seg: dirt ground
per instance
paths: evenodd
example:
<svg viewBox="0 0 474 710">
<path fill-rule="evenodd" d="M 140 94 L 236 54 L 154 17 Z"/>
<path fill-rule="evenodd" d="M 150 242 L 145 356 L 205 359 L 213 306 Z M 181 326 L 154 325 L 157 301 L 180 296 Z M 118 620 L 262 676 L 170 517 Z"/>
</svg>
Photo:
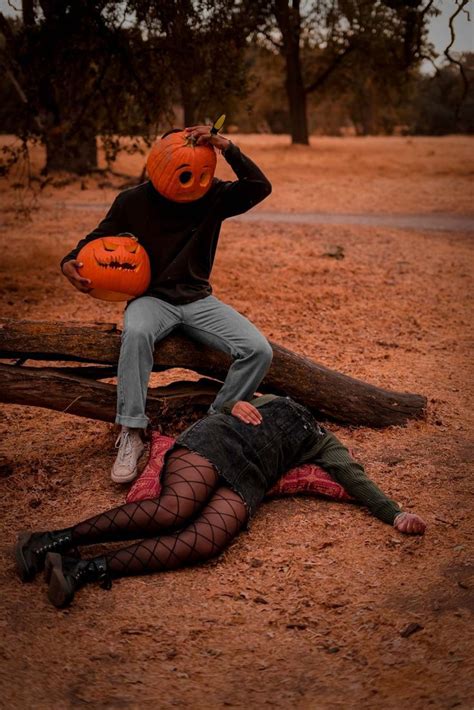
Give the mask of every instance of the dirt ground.
<svg viewBox="0 0 474 710">
<path fill-rule="evenodd" d="M 423 515 L 430 525 L 424 538 L 402 536 L 357 506 L 304 497 L 265 502 L 250 527 L 222 557 L 202 567 L 115 582 L 109 593 L 95 586 L 80 591 L 70 609 L 59 612 L 47 602 L 43 580 L 21 586 L 15 575 L 10 551 L 18 530 L 63 527 L 122 501 L 126 491 L 110 482 L 117 426 L 32 407 L 0 405 L 2 564 L 1 568 L 0 707 L 10 708 L 176 708 L 267 707 L 324 710 L 332 708 L 474 708 L 473 661 L 474 561 L 472 555 L 472 489 L 469 476 L 472 451 L 472 233 L 229 221 L 224 225 L 213 274 L 214 293 L 250 318 L 268 337 L 327 366 L 387 388 L 423 393 L 430 401 L 426 420 L 383 430 L 331 427 L 367 466 L 368 474 L 405 508 Z M 460 137 L 414 138 L 315 139 L 310 148 L 290 148 L 285 137 L 236 136 L 234 140 L 264 169 L 273 184 L 273 195 L 257 209 L 294 212 L 461 214 L 473 217 L 474 140 Z M 122 323 L 122 305 L 96 301 L 73 290 L 59 270 L 59 260 L 101 217 L 92 203 L 111 202 L 124 178 L 99 175 L 67 184 L 66 175 L 49 182 L 34 200 L 20 185 L 22 173 L 19 169 L 2 191 L 1 317 Z M 143 159 L 137 156 L 120 159 L 117 170 L 138 175 Z M 341 261 L 324 255 L 334 245 L 344 248 Z M 219 158 L 218 175 L 227 178 L 231 173 Z M 410 623 L 419 625 L 411 635 L 400 634 Z M 33 172 L 41 164 L 41 152 L 34 153 Z M 29 219 L 19 209 L 34 205 Z M 86 205 L 85 209 L 67 209 L 72 202 Z"/>
</svg>

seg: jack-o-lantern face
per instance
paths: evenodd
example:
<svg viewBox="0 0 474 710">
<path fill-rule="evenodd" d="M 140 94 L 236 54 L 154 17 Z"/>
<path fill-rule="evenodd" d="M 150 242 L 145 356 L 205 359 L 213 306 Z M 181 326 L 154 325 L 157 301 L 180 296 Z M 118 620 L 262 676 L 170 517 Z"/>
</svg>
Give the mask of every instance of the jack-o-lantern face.
<svg viewBox="0 0 474 710">
<path fill-rule="evenodd" d="M 155 142 L 147 159 L 147 168 L 152 184 L 159 193 L 168 199 L 178 202 L 189 202 L 203 197 L 211 186 L 216 166 L 216 153 L 211 145 L 195 145 L 193 139 L 187 137 L 183 130 L 169 134 Z"/>
<path fill-rule="evenodd" d="M 76 259 L 84 264 L 80 269 L 80 275 L 90 279 L 92 289 L 89 293 L 96 298 L 109 301 L 120 301 L 129 300 L 142 294 L 147 288 L 150 282 L 151 274 L 149 258 L 147 253 L 134 236 L 119 235 L 115 236 L 98 238 L 86 244 L 80 251 Z"/>
</svg>

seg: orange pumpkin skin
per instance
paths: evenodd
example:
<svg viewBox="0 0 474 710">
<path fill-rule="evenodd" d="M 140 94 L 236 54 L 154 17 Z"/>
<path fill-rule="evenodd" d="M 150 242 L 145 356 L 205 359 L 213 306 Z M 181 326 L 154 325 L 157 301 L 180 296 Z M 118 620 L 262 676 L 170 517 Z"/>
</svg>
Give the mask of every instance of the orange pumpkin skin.
<svg viewBox="0 0 474 710">
<path fill-rule="evenodd" d="M 89 295 L 102 300 L 111 301 L 127 301 L 140 295 L 145 292 L 149 285 L 151 277 L 151 272 L 149 258 L 147 252 L 138 242 L 137 238 L 132 236 L 118 236 L 102 237 L 88 242 L 78 253 L 77 260 L 84 264 L 79 269 L 80 275 L 91 280 Z"/>
<path fill-rule="evenodd" d="M 177 202 L 191 202 L 204 196 L 211 186 L 216 166 L 216 154 L 212 146 L 206 145 L 194 146 L 194 141 L 186 137 L 184 131 L 169 134 L 155 142 L 147 159 L 147 171 L 154 188 L 167 199 Z"/>
</svg>

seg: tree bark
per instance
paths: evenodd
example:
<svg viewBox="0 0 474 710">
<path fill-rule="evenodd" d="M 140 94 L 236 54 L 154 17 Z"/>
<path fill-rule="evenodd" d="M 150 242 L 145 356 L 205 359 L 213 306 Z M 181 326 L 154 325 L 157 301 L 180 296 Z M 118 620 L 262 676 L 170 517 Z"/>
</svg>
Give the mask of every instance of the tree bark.
<svg viewBox="0 0 474 710">
<path fill-rule="evenodd" d="M 27 28 L 31 27 L 34 23 L 34 4 L 33 0 L 22 0 L 22 9 L 23 23 Z"/>
<path fill-rule="evenodd" d="M 378 427 L 404 424 L 409 418 L 422 418 L 425 412 L 426 397 L 416 394 L 391 392 L 331 370 L 291 351 L 271 341 L 274 354 L 272 366 L 258 390 L 292 397 L 308 407 L 318 416 L 345 423 Z M 20 321 L 11 320 L 0 323 L 0 358 L 19 358 L 116 364 L 120 353 L 120 333 L 114 324 L 99 324 L 95 326 L 71 323 Z M 224 381 L 231 362 L 230 356 L 193 341 L 182 335 L 172 335 L 155 345 L 154 367 L 161 370 L 168 368 L 186 368 Z"/>
<path fill-rule="evenodd" d="M 283 47 L 282 47 L 286 65 L 286 72 L 285 85 L 289 107 L 292 144 L 298 144 L 309 145 L 309 141 L 307 117 L 307 99 L 303 81 L 300 52 L 300 29 L 301 19 L 299 9 L 299 2 L 294 1 L 293 6 L 289 7 L 288 0 L 275 0 L 275 15 L 282 37 Z"/>
<path fill-rule="evenodd" d="M 40 407 L 75 415 L 111 422 L 115 422 L 116 410 L 116 386 L 62 373 L 60 368 L 19 367 L 0 364 L 0 386 L 2 402 Z M 149 388 L 147 399 L 147 413 L 151 419 L 165 419 L 171 416 L 186 416 L 197 409 L 204 413 L 212 402 L 221 383 L 203 378 L 196 382 L 176 382 L 164 387 Z"/>
</svg>

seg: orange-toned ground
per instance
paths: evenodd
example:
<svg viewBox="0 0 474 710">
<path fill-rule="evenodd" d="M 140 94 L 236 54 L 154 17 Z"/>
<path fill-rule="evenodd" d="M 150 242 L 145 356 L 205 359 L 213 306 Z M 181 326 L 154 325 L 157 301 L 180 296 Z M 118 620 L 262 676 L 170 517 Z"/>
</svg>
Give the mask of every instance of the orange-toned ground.
<svg viewBox="0 0 474 710">
<path fill-rule="evenodd" d="M 109 593 L 94 587 L 81 591 L 70 610 L 59 612 L 47 603 L 42 579 L 23 587 L 15 577 L 10 549 L 18 530 L 64 526 L 123 500 L 124 491 L 109 482 L 117 427 L 37 408 L 1 405 L 2 601 L 0 645 L 2 706 L 8 708 L 180 708 L 265 707 L 313 709 L 358 708 L 473 708 L 473 620 L 472 497 L 469 464 L 473 459 L 472 422 L 472 231 L 402 230 L 384 226 L 328 225 L 233 221 L 224 225 L 213 276 L 214 293 L 249 317 L 269 337 L 328 366 L 385 387 L 424 393 L 429 401 L 427 420 L 384 430 L 332 427 L 367 465 L 368 472 L 394 499 L 427 519 L 430 528 L 424 538 L 403 537 L 359 508 L 314 498 L 285 499 L 263 505 L 250 527 L 220 559 L 199 568 L 116 582 Z M 272 195 L 258 210 L 284 212 L 455 214 L 473 218 L 473 138 L 415 138 L 315 139 L 310 148 L 291 148 L 286 137 L 237 136 L 233 139 L 265 170 L 275 187 Z M 102 212 L 89 203 L 110 203 L 124 178 L 97 176 L 61 186 L 62 175 L 42 190 L 29 222 L 18 210 L 32 199 L 20 186 L 3 191 L 1 282 L 3 318 L 121 321 L 122 306 L 95 301 L 73 290 L 58 269 L 60 259 L 99 219 Z M 119 159 L 117 171 L 139 175 L 143 159 L 138 156 Z M 345 249 L 342 261 L 324 255 L 335 245 Z M 412 622 L 422 627 L 406 638 L 399 633 Z M 218 175 L 231 176 L 220 158 Z M 40 166 L 41 153 L 34 153 L 33 172 Z"/>
</svg>

